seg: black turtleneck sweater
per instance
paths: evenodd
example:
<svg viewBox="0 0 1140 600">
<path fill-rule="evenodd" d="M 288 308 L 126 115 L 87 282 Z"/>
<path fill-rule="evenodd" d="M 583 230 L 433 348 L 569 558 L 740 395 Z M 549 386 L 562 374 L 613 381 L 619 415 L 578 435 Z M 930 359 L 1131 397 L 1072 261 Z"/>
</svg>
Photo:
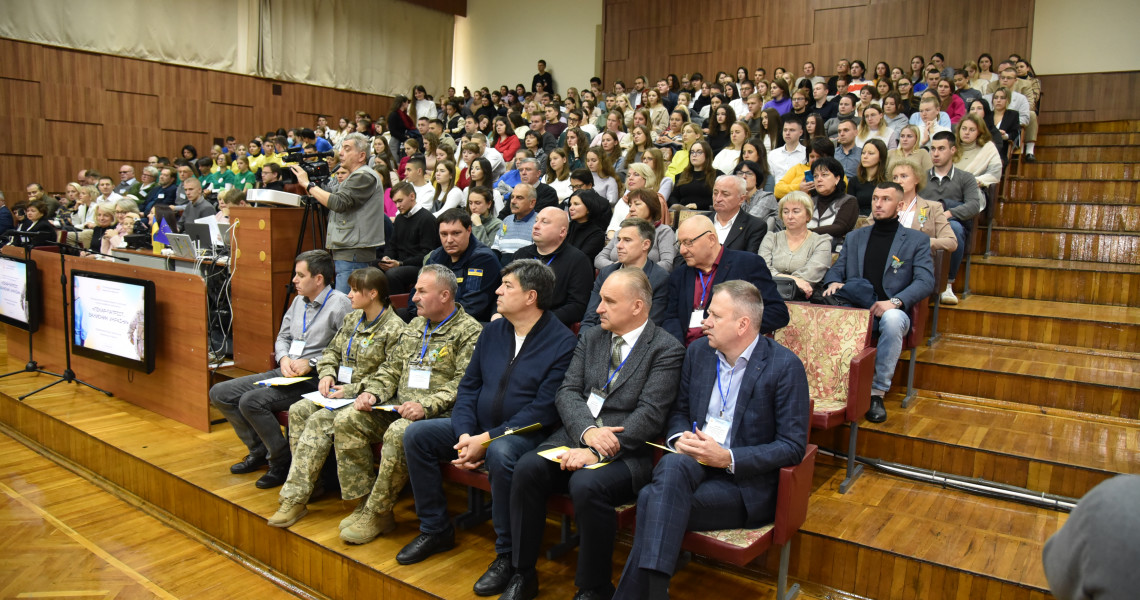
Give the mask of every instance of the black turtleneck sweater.
<svg viewBox="0 0 1140 600">
<path fill-rule="evenodd" d="M 863 277 L 873 285 L 876 296 L 879 301 L 887 300 L 891 298 L 883 288 L 883 281 L 884 273 L 890 260 L 890 249 L 899 226 L 899 220 L 896 216 L 888 220 L 876 220 L 872 228 L 864 258 Z"/>
</svg>

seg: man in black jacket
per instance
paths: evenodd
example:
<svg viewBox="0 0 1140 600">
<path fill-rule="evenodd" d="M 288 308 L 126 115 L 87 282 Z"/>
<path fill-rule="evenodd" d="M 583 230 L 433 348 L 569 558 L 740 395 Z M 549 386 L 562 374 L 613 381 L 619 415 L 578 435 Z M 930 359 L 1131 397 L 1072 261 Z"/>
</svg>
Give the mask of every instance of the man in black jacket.
<svg viewBox="0 0 1140 600">
<path fill-rule="evenodd" d="M 565 211 L 554 207 L 541 210 L 536 218 L 532 234 L 534 244 L 521 248 L 514 256 L 515 260 L 529 258 L 537 259 L 554 269 L 556 280 L 550 310 L 562 323 L 568 326 L 580 322 L 584 314 L 593 284 L 594 274 L 590 258 L 565 241 L 568 231 L 569 221 Z"/>
<path fill-rule="evenodd" d="M 707 215 L 713 222 L 718 241 L 728 250 L 738 250 L 756 254 L 763 239 L 767 232 L 767 226 L 765 222 L 740 209 L 747 196 L 747 187 L 743 178 L 733 175 L 723 175 L 718 177 L 714 185 L 713 196 L 713 211 Z M 685 260 L 678 255 L 681 263 Z"/>
<path fill-rule="evenodd" d="M 408 293 L 413 285 L 424 262 L 424 257 L 440 245 L 437 223 L 431 212 L 417 205 L 415 190 L 410 183 L 403 181 L 393 186 L 391 195 L 400 213 L 395 217 L 393 234 L 385 248 L 384 255 L 378 262 L 378 267 L 387 275 L 390 294 L 401 294 Z"/>
</svg>

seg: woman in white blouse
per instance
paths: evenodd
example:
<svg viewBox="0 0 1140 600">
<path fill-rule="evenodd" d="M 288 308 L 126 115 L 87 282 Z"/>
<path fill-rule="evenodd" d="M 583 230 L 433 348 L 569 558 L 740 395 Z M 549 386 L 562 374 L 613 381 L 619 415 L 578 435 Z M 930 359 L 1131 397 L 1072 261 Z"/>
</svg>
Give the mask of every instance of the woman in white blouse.
<svg viewBox="0 0 1140 600">
<path fill-rule="evenodd" d="M 463 191 L 456 186 L 456 168 L 454 162 L 446 161 L 435 166 L 434 178 L 435 195 L 433 199 L 432 208 L 433 215 L 437 218 L 448 209 L 463 206 L 464 196 Z"/>
<path fill-rule="evenodd" d="M 569 163 L 565 150 L 557 148 L 551 151 L 547 158 L 547 167 L 542 182 L 552 187 L 557 194 L 560 203 L 565 202 L 571 195 L 573 191 L 571 187 Z"/>
<path fill-rule="evenodd" d="M 619 186 L 613 166 L 609 162 L 604 151 L 599 148 L 591 148 L 586 154 L 585 164 L 588 170 L 592 173 L 594 181 L 594 191 L 606 199 L 612 207 L 618 200 L 620 196 Z"/>
<path fill-rule="evenodd" d="M 717 154 L 713 161 L 713 167 L 723 173 L 731 173 L 740 161 L 742 146 L 750 137 L 751 134 L 746 123 L 739 121 L 735 121 L 731 126 L 729 130 L 729 144 Z"/>
<path fill-rule="evenodd" d="M 999 183 L 1002 173 L 1002 164 L 1000 154 L 984 121 L 975 114 L 966 114 L 956 127 L 957 143 L 955 157 L 955 167 L 974 175 L 981 189 Z"/>
<path fill-rule="evenodd" d="M 810 299 L 831 265 L 831 237 L 810 231 L 806 228 L 815 210 L 810 195 L 800 191 L 792 191 L 779 201 L 778 208 L 786 229 L 766 235 L 758 251 L 768 266 L 774 279 L 791 280 L 795 283 L 796 293 L 791 299 Z"/>
<path fill-rule="evenodd" d="M 890 149 L 896 148 L 898 144 L 898 135 L 896 131 L 886 124 L 882 109 L 879 104 L 872 104 L 864 109 L 863 118 L 859 125 L 855 144 L 861 148 L 869 139 L 880 139 Z"/>
</svg>

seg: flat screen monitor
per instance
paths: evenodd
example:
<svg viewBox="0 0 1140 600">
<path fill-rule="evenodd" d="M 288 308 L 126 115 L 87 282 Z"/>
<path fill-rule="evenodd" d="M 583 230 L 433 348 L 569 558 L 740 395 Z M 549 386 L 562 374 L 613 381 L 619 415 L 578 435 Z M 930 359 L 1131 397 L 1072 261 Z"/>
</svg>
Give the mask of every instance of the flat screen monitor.
<svg viewBox="0 0 1140 600">
<path fill-rule="evenodd" d="M 71 276 L 73 309 L 72 314 L 72 351 L 77 355 L 148 373 L 154 371 L 155 361 L 156 302 L 154 282 L 148 280 L 115 276 L 85 271 L 73 270 Z"/>
<path fill-rule="evenodd" d="M 0 255 L 0 322 L 33 332 L 38 330 L 40 305 L 38 272 L 34 262 L 7 256 Z"/>
</svg>

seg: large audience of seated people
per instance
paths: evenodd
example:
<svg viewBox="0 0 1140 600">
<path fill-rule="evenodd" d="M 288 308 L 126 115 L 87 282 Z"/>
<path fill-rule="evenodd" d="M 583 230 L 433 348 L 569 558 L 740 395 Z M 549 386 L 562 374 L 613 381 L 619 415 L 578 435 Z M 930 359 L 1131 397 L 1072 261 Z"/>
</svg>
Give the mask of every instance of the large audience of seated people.
<svg viewBox="0 0 1140 600">
<path fill-rule="evenodd" d="M 417 563 L 456 545 L 441 486 L 440 461 L 490 474 L 495 558 L 474 587 L 476 594 L 533 599 L 540 586 L 535 568 L 547 494 L 569 492 L 581 539 L 576 598 L 666 598 L 684 530 L 762 526 L 773 518 L 775 473 L 804 457 L 808 423 L 807 383 L 799 359 L 764 335 L 788 325 L 787 300 L 862 307 L 872 312 L 879 341 L 869 420 L 880 423 L 912 307 L 939 294 L 944 302 L 957 302 L 951 289 L 936 291 L 931 249 L 951 252 L 950 280 L 957 275 L 971 228 L 1015 147 L 1031 162 L 1041 88 L 1029 63 L 1016 56 L 998 63 L 987 53 L 955 69 L 938 53 L 900 66 L 843 59 L 827 77 L 808 61 L 800 73 L 760 69 L 617 81 L 558 91 L 542 60 L 531 85 L 430 93 L 421 86 L 395 98 L 385 118 L 319 116 L 313 126 L 267 132 L 240 143 L 232 136 L 203 157 L 189 144 L 173 160 L 155 155 L 139 170 L 123 164 L 117 181 L 87 168 L 55 199 L 36 182 L 8 217 L 20 231 L 68 230 L 94 254 L 114 251 L 130 233 L 180 229 L 210 214 L 227 223 L 253 187 L 310 195 L 330 212 L 326 249 L 297 256 L 293 283 L 297 293 L 281 324 L 275 347 L 276 370 L 215 385 L 209 396 L 249 450 L 232 473 L 258 473 L 258 488 L 280 488 L 280 508 L 268 524 L 288 528 L 307 514 L 306 504 L 336 486 L 357 508 L 339 524 L 342 540 L 361 545 L 394 529 L 393 504 L 406 483 L 413 489 L 421 533 L 396 556 L 401 564 Z M 616 506 L 635 501 L 640 514 L 633 551 L 616 587 L 610 579 Z M 326 151 L 331 178 L 314 182 L 295 162 Z M 254 382 L 272 376 L 311 376 L 292 387 L 259 387 Z M 333 412 L 299 397 L 309 391 L 349 403 Z M 663 439 L 670 452 L 654 466 L 649 442 Z M 335 454 L 337 481 L 323 481 L 320 467 Z M 286 440 L 273 413 L 288 410 L 290 425 Z M 383 442 L 378 476 L 370 446 Z M 407 293 L 407 307 L 392 302 Z"/>
</svg>

